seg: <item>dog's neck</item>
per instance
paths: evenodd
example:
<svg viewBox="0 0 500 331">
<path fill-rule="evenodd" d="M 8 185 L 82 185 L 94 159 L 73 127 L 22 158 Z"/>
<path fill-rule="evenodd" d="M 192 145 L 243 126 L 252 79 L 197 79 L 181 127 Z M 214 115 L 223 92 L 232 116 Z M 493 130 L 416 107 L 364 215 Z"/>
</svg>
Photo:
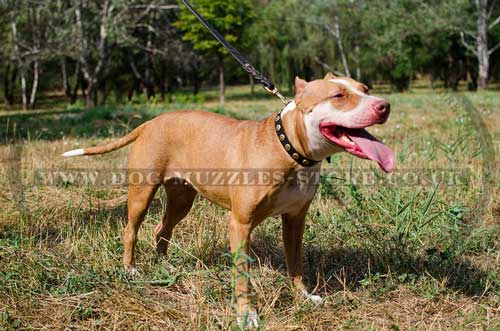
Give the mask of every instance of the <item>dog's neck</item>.
<svg viewBox="0 0 500 331">
<path fill-rule="evenodd" d="M 333 154 L 340 151 L 334 146 L 325 139 L 319 131 L 319 123 L 316 122 L 313 116 L 312 112 L 304 113 L 296 106 L 295 102 L 292 101 L 281 113 L 283 123 L 287 137 L 297 151 L 308 158 L 313 160 L 320 161 Z"/>
<path fill-rule="evenodd" d="M 308 135 L 306 130 L 306 126 L 304 122 L 304 117 L 300 110 L 296 106 L 293 101 L 285 107 L 281 114 L 282 118 L 282 122 L 285 130 L 286 135 L 293 146 L 299 153 L 308 158 L 314 160 L 319 161 L 322 159 L 317 159 L 313 158 L 313 154 L 309 147 L 308 140 Z"/>
</svg>

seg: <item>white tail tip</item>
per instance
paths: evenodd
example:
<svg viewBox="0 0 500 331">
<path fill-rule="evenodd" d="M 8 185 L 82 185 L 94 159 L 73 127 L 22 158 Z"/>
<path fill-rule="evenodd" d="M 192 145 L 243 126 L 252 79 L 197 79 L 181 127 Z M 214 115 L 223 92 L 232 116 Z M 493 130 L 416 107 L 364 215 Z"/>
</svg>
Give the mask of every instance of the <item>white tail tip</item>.
<svg viewBox="0 0 500 331">
<path fill-rule="evenodd" d="M 63 153 L 62 156 L 65 157 L 71 157 L 84 155 L 84 149 L 75 149 L 77 150 L 73 150 Z"/>
</svg>

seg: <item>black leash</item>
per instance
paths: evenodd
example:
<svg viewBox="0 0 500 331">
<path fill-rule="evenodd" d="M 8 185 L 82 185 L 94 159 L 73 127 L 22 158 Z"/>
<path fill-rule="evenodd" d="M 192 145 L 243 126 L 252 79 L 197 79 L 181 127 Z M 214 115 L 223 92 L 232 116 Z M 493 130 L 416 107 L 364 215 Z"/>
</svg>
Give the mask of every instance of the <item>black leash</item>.
<svg viewBox="0 0 500 331">
<path fill-rule="evenodd" d="M 272 94 L 277 96 L 284 104 L 288 104 L 288 102 L 275 86 L 270 79 L 265 76 L 252 66 L 249 62 L 239 51 L 226 41 L 224 37 L 203 18 L 191 5 L 187 0 L 181 0 L 184 4 L 195 16 L 202 24 L 206 28 L 210 31 L 213 36 L 217 39 L 242 66 L 246 72 L 248 72 L 254 79 L 256 81 L 262 85 L 266 91 Z"/>
</svg>

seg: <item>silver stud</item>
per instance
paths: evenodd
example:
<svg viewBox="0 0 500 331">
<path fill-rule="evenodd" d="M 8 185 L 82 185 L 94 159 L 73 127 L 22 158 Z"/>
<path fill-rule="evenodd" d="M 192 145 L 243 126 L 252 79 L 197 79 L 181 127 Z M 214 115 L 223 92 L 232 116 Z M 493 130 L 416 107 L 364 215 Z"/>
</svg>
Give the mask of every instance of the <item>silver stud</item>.
<svg viewBox="0 0 500 331">
<path fill-rule="evenodd" d="M 299 155 L 296 153 L 295 153 L 291 156 L 296 160 L 300 159 L 299 158 Z"/>
<path fill-rule="evenodd" d="M 305 166 L 309 165 L 309 161 L 308 160 L 304 160 L 303 159 L 302 164 Z"/>
<path fill-rule="evenodd" d="M 291 149 L 291 145 L 290 144 L 286 144 L 285 147 L 286 151 L 290 151 Z"/>
<path fill-rule="evenodd" d="M 280 116 L 278 115 L 275 120 L 277 123 L 280 119 Z"/>
<path fill-rule="evenodd" d="M 276 131 L 277 131 L 281 130 L 281 125 L 277 124 L 279 125 L 276 125 Z"/>
<path fill-rule="evenodd" d="M 284 134 L 281 134 L 279 137 L 280 141 L 282 141 L 282 143 L 285 139 L 286 138 Z"/>
</svg>

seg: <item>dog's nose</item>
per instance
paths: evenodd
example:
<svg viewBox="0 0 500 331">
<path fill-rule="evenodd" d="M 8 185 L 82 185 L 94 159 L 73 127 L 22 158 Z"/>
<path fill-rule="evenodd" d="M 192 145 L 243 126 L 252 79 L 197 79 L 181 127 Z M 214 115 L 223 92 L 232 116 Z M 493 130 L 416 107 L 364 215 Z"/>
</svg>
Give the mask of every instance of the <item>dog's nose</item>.
<svg viewBox="0 0 500 331">
<path fill-rule="evenodd" d="M 386 122 L 388 118 L 391 109 L 390 105 L 387 101 L 383 100 L 378 100 L 374 105 L 374 109 L 376 113 L 379 117 L 380 119 L 379 123 L 382 124 Z"/>
<path fill-rule="evenodd" d="M 386 113 L 390 112 L 390 104 L 384 100 L 379 100 L 374 106 L 374 107 L 377 112 L 378 113 L 382 115 Z"/>
</svg>

